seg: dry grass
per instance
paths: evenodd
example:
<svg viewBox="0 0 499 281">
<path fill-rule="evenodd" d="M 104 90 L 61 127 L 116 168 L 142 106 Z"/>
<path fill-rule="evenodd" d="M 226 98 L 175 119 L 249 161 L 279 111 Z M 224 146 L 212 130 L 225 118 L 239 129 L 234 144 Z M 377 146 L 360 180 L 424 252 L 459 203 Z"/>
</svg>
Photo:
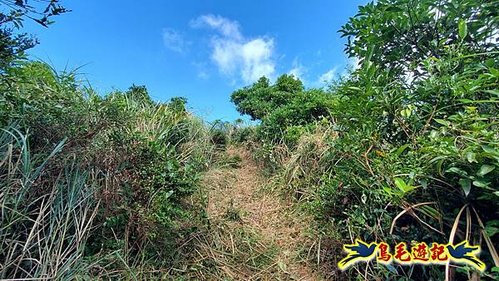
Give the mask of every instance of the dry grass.
<svg viewBox="0 0 499 281">
<path fill-rule="evenodd" d="M 323 160 L 331 147 L 328 143 L 328 140 L 337 138 L 337 134 L 331 126 L 320 126 L 312 133 L 303 135 L 300 139 L 295 149 L 289 153 L 290 156 L 283 163 L 284 171 L 279 186 L 284 187 L 286 192 L 293 191 L 298 199 L 306 199 L 311 196 L 310 192 L 312 191 L 308 186 L 317 186 L 317 172 L 327 169 L 328 165 Z"/>
<path fill-rule="evenodd" d="M 319 276 L 308 265 L 307 258 L 302 258 L 300 254 L 304 252 L 304 245 L 310 244 L 304 233 L 309 224 L 310 219 L 299 212 L 292 202 L 283 198 L 278 191 L 265 188 L 269 181 L 261 176 L 260 169 L 255 163 L 248 151 L 240 148 L 229 148 L 227 152 L 229 156 L 239 155 L 242 160 L 239 168 L 214 168 L 205 175 L 203 182 L 208 194 L 207 211 L 210 227 L 208 231 L 196 237 L 197 243 L 194 259 L 195 263 L 198 267 L 193 277 L 205 280 L 320 280 Z"/>
<path fill-rule="evenodd" d="M 29 149 L 26 136 L 14 129 L 0 131 L 0 191 L 0 280 L 73 280 L 85 271 L 82 259 L 86 241 L 99 205 L 93 203 L 93 188 L 87 183 L 89 175 L 76 168 L 73 162 L 69 162 L 55 179 L 47 179 L 46 172 L 47 163 L 62 147 L 62 141 L 51 154 L 42 161 L 36 161 Z"/>
</svg>

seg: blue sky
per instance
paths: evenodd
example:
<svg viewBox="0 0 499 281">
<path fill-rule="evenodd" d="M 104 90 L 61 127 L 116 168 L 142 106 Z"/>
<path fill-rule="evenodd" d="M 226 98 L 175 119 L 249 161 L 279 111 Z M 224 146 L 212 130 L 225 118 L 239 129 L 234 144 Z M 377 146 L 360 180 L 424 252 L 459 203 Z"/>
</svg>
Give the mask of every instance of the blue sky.
<svg viewBox="0 0 499 281">
<path fill-rule="evenodd" d="M 322 87 L 325 81 L 343 72 L 350 62 L 343 52 L 345 42 L 337 32 L 346 21 L 357 12 L 358 5 L 366 4 L 366 0 L 335 1 L 327 0 L 254 1 L 210 0 L 183 1 L 177 0 L 160 1 L 112 0 L 103 1 L 87 0 L 83 1 L 61 1 L 73 12 L 55 18 L 56 23 L 47 29 L 26 21 L 26 30 L 39 38 L 41 44 L 29 52 L 30 56 L 49 62 L 58 70 L 79 68 L 82 78 L 87 79 L 97 91 L 104 94 L 114 89 L 125 90 L 133 84 L 146 85 L 154 100 L 166 101 L 175 96 L 182 96 L 188 98 L 188 105 L 194 113 L 209 121 L 221 119 L 230 121 L 240 117 L 230 100 L 230 95 L 234 90 L 250 84 L 263 75 L 274 79 L 283 73 L 292 73 L 302 79 L 307 87 Z"/>
</svg>

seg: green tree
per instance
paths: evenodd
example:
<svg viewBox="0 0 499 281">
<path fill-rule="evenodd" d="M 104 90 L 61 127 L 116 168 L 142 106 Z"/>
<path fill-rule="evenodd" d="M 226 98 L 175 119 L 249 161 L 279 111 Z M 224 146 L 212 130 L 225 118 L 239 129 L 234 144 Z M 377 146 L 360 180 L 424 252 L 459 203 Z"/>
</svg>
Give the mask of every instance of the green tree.
<svg viewBox="0 0 499 281">
<path fill-rule="evenodd" d="M 380 0 L 360 7 L 357 15 L 351 18 L 341 29 L 342 36 L 347 37 L 348 41 L 345 49 L 348 55 L 357 57 L 363 62 L 370 61 L 383 68 L 398 72 L 411 72 L 416 76 L 423 76 L 427 73 L 420 68 L 423 61 L 428 58 L 433 57 L 438 59 L 445 55 L 449 46 L 462 44 L 470 51 L 477 53 L 498 50 L 499 31 L 499 21 L 498 12 L 499 0 L 442 0 L 438 1 L 430 0 Z"/>
<path fill-rule="evenodd" d="M 275 83 L 271 85 L 268 79 L 263 77 L 251 86 L 240 89 L 234 92 L 231 97 L 236 106 L 237 110 L 241 113 L 250 115 L 253 120 L 260 120 L 261 124 L 257 131 L 257 136 L 265 142 L 273 143 L 283 141 L 289 145 L 293 146 L 298 140 L 303 133 L 309 131 L 315 127 L 315 122 L 324 119 L 329 119 L 332 109 L 335 104 L 336 100 L 333 96 L 320 89 L 315 89 L 305 90 L 302 82 L 298 79 L 291 75 L 284 74 L 277 79 Z"/>
<path fill-rule="evenodd" d="M 53 22 L 52 18 L 56 16 L 70 11 L 59 4 L 59 0 L 45 0 L 39 1 L 17 0 L 0 0 L 0 72 L 4 72 L 7 67 L 17 60 L 24 57 L 24 52 L 38 44 L 38 40 L 33 36 L 26 33 L 19 32 L 23 26 L 23 22 L 26 18 L 34 21 L 47 28 Z M 35 4 L 31 5 L 32 1 Z"/>
<path fill-rule="evenodd" d="M 240 89 L 232 93 L 231 97 L 231 101 L 236 105 L 236 109 L 242 114 L 247 114 L 254 120 L 261 120 L 271 112 L 286 104 L 298 93 L 304 90 L 303 84 L 299 79 L 292 77 L 294 76 L 284 74 L 278 78 L 274 85 L 270 85 L 269 79 L 265 77 L 262 77 L 251 86 Z"/>
<path fill-rule="evenodd" d="M 332 110 L 335 105 L 336 101 L 331 95 L 320 89 L 311 89 L 298 92 L 289 99 L 287 103 L 273 110 L 262 120 L 262 124 L 258 131 L 261 138 L 271 140 L 278 140 L 284 136 L 284 141 L 289 145 L 294 145 L 301 135 L 305 132 L 315 127 L 315 122 L 324 119 L 329 119 Z"/>
<path fill-rule="evenodd" d="M 499 69 L 498 34 L 498 1 L 464 0 L 431 1 L 427 0 L 381 0 L 359 7 L 359 12 L 344 25 L 341 31 L 348 39 L 346 51 L 361 61 L 360 67 L 351 76 L 332 88 L 338 98 L 338 104 L 332 110 L 340 132 L 334 144 L 333 160 L 325 165 L 333 168 L 330 173 L 319 177 L 329 179 L 320 188 L 318 205 L 326 219 L 334 219 L 349 223 L 349 229 L 357 229 L 359 235 L 371 238 L 372 233 L 389 231 L 390 223 L 378 226 L 376 222 L 388 217 L 395 219 L 392 235 L 387 235 L 386 239 L 399 239 L 399 235 L 408 240 L 460 241 L 464 240 L 483 241 L 481 258 L 489 264 L 499 266 L 499 262 L 493 243 L 497 237 L 499 167 L 498 104 Z M 423 280 L 443 279 L 442 272 L 434 268 L 425 268 L 419 278 Z M 415 223 L 410 225 L 407 231 L 397 228 L 407 218 L 427 227 L 423 230 Z M 345 210 L 339 206 L 346 195 L 352 206 L 367 206 Z M 416 206 L 398 221 L 397 214 L 409 206 Z M 403 267 L 396 270 L 411 277 Z M 356 194 L 365 194 L 368 199 L 356 198 Z M 384 209 L 383 205 L 399 206 L 395 208 Z M 365 233 L 366 224 L 373 232 Z M 344 231 L 344 237 L 352 234 Z"/>
</svg>

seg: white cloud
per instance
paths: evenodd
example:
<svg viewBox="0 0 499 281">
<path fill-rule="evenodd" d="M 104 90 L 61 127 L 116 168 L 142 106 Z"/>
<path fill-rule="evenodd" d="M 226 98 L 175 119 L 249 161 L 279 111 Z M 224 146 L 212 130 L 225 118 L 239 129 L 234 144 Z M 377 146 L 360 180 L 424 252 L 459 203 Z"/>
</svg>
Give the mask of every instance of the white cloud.
<svg viewBox="0 0 499 281">
<path fill-rule="evenodd" d="M 206 27 L 216 32 L 211 39 L 211 58 L 221 73 L 233 77 L 237 75 L 246 83 L 251 83 L 256 81 L 262 76 L 273 77 L 275 71 L 274 50 L 274 39 L 265 37 L 258 37 L 251 39 L 247 38 L 241 33 L 239 23 L 220 16 L 210 15 L 203 15 L 196 19 L 191 21 L 191 27 L 198 28 Z"/>
<path fill-rule="evenodd" d="M 175 30 L 170 28 L 167 28 L 163 30 L 163 35 L 162 33 L 164 45 L 171 50 L 179 53 L 183 53 L 187 50 L 188 43 L 184 38 L 182 34 Z"/>
<path fill-rule="evenodd" d="M 253 82 L 257 80 L 263 76 L 272 76 L 275 70 L 275 64 L 272 59 L 272 55 L 274 48 L 274 44 L 273 39 L 268 39 L 258 38 L 243 44 L 242 49 L 242 55 L 244 63 L 242 70 L 242 77 L 245 82 Z"/>
<path fill-rule="evenodd" d="M 203 80 L 207 80 L 209 78 L 209 74 L 206 71 L 202 70 L 198 72 L 198 78 L 202 79 Z"/>
<path fill-rule="evenodd" d="M 216 15 L 209 14 L 207 15 L 203 15 L 196 19 L 191 21 L 191 26 L 195 28 L 200 28 L 206 26 L 216 30 L 224 36 L 235 39 L 240 40 L 243 38 L 240 32 L 240 27 L 238 21 L 232 21 L 223 17 Z"/>
<path fill-rule="evenodd" d="M 336 67 L 334 68 L 329 70 L 320 76 L 319 79 L 318 83 L 324 85 L 324 84 L 328 84 L 333 81 L 336 77 L 337 73 L 337 69 Z"/>
<path fill-rule="evenodd" d="M 215 62 L 219 68 L 220 71 L 225 74 L 230 74 L 237 70 L 238 66 L 240 62 L 240 57 L 242 53 L 242 44 L 238 43 L 234 41 L 220 38 L 213 38 L 212 40 L 213 48 L 211 57 Z"/>
<path fill-rule="evenodd" d="M 292 65 L 292 69 L 288 71 L 289 76 L 290 75 L 293 75 L 294 77 L 300 79 L 305 85 L 304 75 L 306 71 L 304 67 L 300 64 L 296 58 L 293 61 Z"/>
</svg>

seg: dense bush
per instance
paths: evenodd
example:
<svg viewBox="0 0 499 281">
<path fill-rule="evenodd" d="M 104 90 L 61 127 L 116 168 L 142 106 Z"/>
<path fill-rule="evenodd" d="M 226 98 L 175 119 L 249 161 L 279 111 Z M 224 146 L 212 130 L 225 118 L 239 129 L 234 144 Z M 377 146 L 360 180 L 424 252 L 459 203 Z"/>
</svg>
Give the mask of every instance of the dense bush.
<svg viewBox="0 0 499 281">
<path fill-rule="evenodd" d="M 339 31 L 347 38 L 346 53 L 360 61 L 358 67 L 326 89 L 305 89 L 301 81 L 290 75 L 281 75 L 273 84 L 265 76 L 252 85 L 233 92 L 231 98 L 240 113 L 249 115 L 259 125 L 247 126 L 240 121 L 231 122 L 216 121 L 209 125 L 187 112 L 185 98 L 177 97 L 167 102 L 153 102 L 144 86 L 132 86 L 127 90 L 101 95 L 79 81 L 76 72 L 57 73 L 45 63 L 21 60 L 23 51 L 36 44 L 36 40 L 16 32 L 24 17 L 33 18 L 45 26 L 51 17 L 67 11 L 55 1 L 47 0 L 45 13 L 36 12 L 24 1 L 15 1 L 13 10 L 0 13 L 0 279 L 155 279 L 171 277 L 171 269 L 179 264 L 183 252 L 200 226 L 209 226 L 198 198 L 193 198 L 204 170 L 215 161 L 222 167 L 239 167 L 244 158 L 223 153 L 229 145 L 245 145 L 254 149 L 254 155 L 275 178 L 283 192 L 300 202 L 315 218 L 312 233 L 319 237 L 317 243 L 306 245 L 309 253 L 315 246 L 323 275 L 328 278 L 339 279 L 406 280 L 496 279 L 499 266 L 497 250 L 499 227 L 499 109 L 498 2 L 481 0 L 381 0 L 364 5 Z M 380 265 L 376 263 L 359 264 L 341 273 L 335 264 L 344 256 L 342 245 L 356 239 L 391 243 L 419 241 L 449 243 L 467 240 L 482 247 L 481 259 L 489 266 L 480 274 L 467 266 Z"/>
<path fill-rule="evenodd" d="M 106 271 L 112 268 L 119 272 L 127 268 L 167 268 L 173 264 L 177 247 L 189 232 L 196 227 L 197 207 L 190 206 L 185 199 L 195 191 L 200 175 L 211 157 L 212 146 L 205 124 L 184 110 L 185 100 L 176 98 L 169 103 L 157 103 L 151 100 L 145 87 L 133 86 L 126 92 L 115 92 L 105 96 L 98 96 L 91 88 L 81 87 L 74 73 L 57 74 L 43 62 L 26 62 L 20 66 L 9 69 L 2 78 L 0 89 L 0 121 L 3 129 L 13 124 L 18 130 L 28 135 L 20 148 L 25 148 L 24 157 L 28 158 L 51 157 L 50 161 L 36 170 L 40 175 L 33 179 L 37 186 L 26 191 L 26 199 L 17 207 L 21 213 L 34 220 L 39 212 L 35 210 L 49 204 L 32 199 L 55 196 L 62 209 L 72 208 L 80 199 L 67 199 L 57 197 L 58 187 L 62 184 L 72 185 L 74 196 L 81 196 L 100 206 L 89 220 L 83 236 L 76 232 L 79 228 L 70 231 L 70 235 L 79 235 L 79 244 L 71 259 L 85 259 L 93 265 L 90 273 L 99 275 L 103 273 L 99 260 L 106 262 Z M 2 268 L 4 277 L 40 276 L 38 272 L 32 275 L 22 275 L 8 268 Z M 13 181 L 7 181 L 3 189 L 19 192 Z M 3 152 L 18 153 L 7 143 L 2 145 Z M 59 179 L 77 179 L 79 186 Z M 86 182 L 94 187 L 91 193 L 87 192 Z M 76 264 L 81 265 L 81 261 L 71 260 L 68 266 Z M 56 272 L 45 273 L 53 277 L 63 273 Z M 16 171 L 3 170 L 5 177 Z M 50 227 L 51 221 L 47 221 L 41 228 Z M 94 228 L 88 233 L 92 219 Z M 82 223 L 86 221 L 77 221 L 67 223 Z M 6 236 L 15 232 L 4 232 Z M 35 267 L 26 271 L 32 273 Z M 41 239 L 51 239 L 42 235 Z"/>
<path fill-rule="evenodd" d="M 424 47 L 427 42 L 418 38 L 421 53 L 411 52 L 414 57 L 400 58 L 396 57 L 397 48 L 405 45 L 412 46 L 411 38 L 406 39 L 381 36 L 367 40 L 354 41 L 347 47 L 353 54 L 362 58 L 362 68 L 352 75 L 351 80 L 338 87 L 340 102 L 335 115 L 338 119 L 338 123 L 345 131 L 338 142 L 346 147 L 344 151 L 356 156 L 356 163 L 343 158 L 339 164 L 344 163 L 349 167 L 334 165 L 333 174 L 339 174 L 342 182 L 362 194 L 376 192 L 382 198 L 364 202 L 369 208 L 382 214 L 391 209 L 383 208 L 382 202 L 394 203 L 413 215 L 406 231 L 407 222 L 397 222 L 394 239 L 429 241 L 460 241 L 466 239 L 482 245 L 489 252 L 481 256 L 489 265 L 494 264 L 492 257 L 497 255 L 492 240 L 497 233 L 497 188 L 497 156 L 499 145 L 497 122 L 497 86 L 499 81 L 496 72 L 498 57 L 488 44 L 482 42 L 488 40 L 477 33 L 471 35 L 466 31 L 468 25 L 478 28 L 490 28 L 485 20 L 476 22 L 470 18 L 458 18 L 439 35 L 442 39 L 435 48 L 439 52 L 433 54 Z M 393 3 L 379 2 L 376 6 L 368 5 L 358 17 L 350 21 L 358 26 L 359 32 L 382 25 L 382 21 L 372 21 L 371 17 L 385 16 L 387 21 L 405 11 L 384 12 Z M 431 4 L 420 6 L 419 20 L 437 26 L 450 18 L 436 18 L 429 12 Z M 377 226 L 375 219 L 382 216 L 366 210 L 364 214 L 372 221 L 366 225 Z M 461 11 L 461 16 L 470 15 L 471 6 L 455 4 L 455 8 Z M 364 167 L 356 172 L 350 170 L 349 177 L 340 173 L 350 168 L 358 165 L 359 161 Z M 383 56 L 392 48 L 376 49 L 376 44 L 393 47 L 394 55 Z M 455 11 L 448 7 L 439 7 L 444 15 L 450 15 Z M 364 48 L 357 46 L 367 43 L 370 50 L 369 55 L 361 53 Z M 333 181 L 326 190 L 336 190 L 341 186 Z M 403 269 L 397 269 L 398 273 L 413 278 L 417 278 Z M 490 6 L 484 5 L 481 13 L 490 14 Z M 379 235 L 373 230 L 368 232 L 371 240 Z M 390 226 L 386 223 L 380 230 L 388 231 Z M 423 279 L 430 278 L 431 273 L 422 273 Z M 357 212 L 348 212 L 355 217 L 363 216 Z M 392 210 L 390 216 L 394 219 L 396 210 Z M 351 105 L 362 104 L 362 109 Z M 421 34 L 429 34 L 421 29 Z M 366 224 L 356 223 L 360 227 Z M 372 204 L 379 206 L 373 209 Z"/>
<path fill-rule="evenodd" d="M 483 276 L 492 276 L 499 265 L 496 249 L 497 242 L 499 165 L 498 103 L 499 63 L 497 37 L 497 3 L 488 1 L 439 1 L 385 0 L 359 7 L 359 13 L 342 28 L 341 33 L 348 38 L 347 53 L 359 59 L 359 68 L 331 86 L 328 94 L 310 90 L 295 92 L 263 115 L 256 115 L 262 122 L 258 129 L 262 143 L 257 153 L 268 155 L 264 159 L 281 175 L 283 184 L 301 199 L 305 198 L 317 221 L 317 227 L 324 240 L 349 242 L 356 238 L 372 241 L 406 242 L 417 241 L 458 242 L 466 239 L 483 247 L 482 259 L 489 265 Z M 444 275 L 462 278 L 475 274 L 468 268 L 441 270 L 438 266 L 426 267 L 381 266 L 374 264 L 364 271 L 373 279 L 390 276 L 418 280 L 443 279 Z M 233 99 L 241 113 L 248 113 L 247 108 L 263 102 L 257 90 L 262 88 L 260 81 L 251 87 L 234 92 Z M 337 257 L 343 256 L 341 243 L 333 242 L 323 250 L 323 263 L 331 262 L 328 273 L 339 278 L 334 271 Z M 364 270 L 364 264 L 349 270 L 346 274 L 352 276 Z M 234 97 L 240 97 L 242 92 L 247 93 L 249 105 Z M 284 143 L 286 148 L 283 157 L 282 148 Z"/>
<path fill-rule="evenodd" d="M 347 81 L 336 88 L 339 98 L 339 103 L 334 113 L 342 133 L 334 147 L 345 147 L 333 153 L 346 152 L 355 158 L 345 157 L 333 167 L 332 174 L 338 174 L 361 164 L 365 168 L 340 176 L 343 185 L 347 184 L 360 192 L 377 192 L 383 197 L 374 203 L 389 202 L 405 210 L 419 203 L 431 202 L 411 209 L 413 223 L 406 232 L 404 223 L 395 229 L 395 239 L 416 240 L 459 241 L 467 239 L 481 244 L 489 252 L 481 256 L 489 265 L 498 263 L 492 241 L 496 235 L 497 203 L 497 157 L 499 145 L 497 122 L 498 109 L 497 105 L 498 67 L 497 44 L 489 44 L 497 26 L 497 21 L 490 21 L 496 11 L 486 3 L 480 5 L 475 1 L 435 4 L 431 1 L 381 1 L 360 8 L 360 13 L 345 26 L 343 32 L 351 39 L 346 50 L 361 59 L 361 67 Z M 365 209 L 365 213 L 373 219 L 380 216 Z M 326 189 L 337 190 L 340 185 L 334 182 Z M 402 32 L 405 36 L 391 36 L 388 32 Z M 369 231 L 371 239 L 378 236 L 375 231 Z M 405 15 L 419 15 L 411 21 Z M 391 210 L 379 205 L 379 212 Z M 381 33 L 371 37 L 371 30 Z M 436 26 L 429 33 L 427 26 Z M 375 220 L 367 225 L 376 226 Z M 458 231 L 471 228 L 471 232 Z M 479 5 L 480 11 L 473 11 Z M 489 206 L 496 206 L 492 212 Z M 385 231 L 390 229 L 386 223 Z"/>
<path fill-rule="evenodd" d="M 292 99 L 296 93 L 302 92 L 304 88 L 301 81 L 292 76 L 287 75 L 283 75 L 278 78 L 275 84 L 271 85 L 269 80 L 265 77 L 261 78 L 251 86 L 236 91 L 232 93 L 231 98 L 232 102 L 236 105 L 237 110 L 243 114 L 248 114 L 254 120 L 261 120 L 276 109 L 287 104 Z"/>
<path fill-rule="evenodd" d="M 302 83 L 298 78 L 286 74 L 279 77 L 274 84 L 271 85 L 268 79 L 264 77 L 250 86 L 233 92 L 231 98 L 240 113 L 250 115 L 252 119 L 260 121 L 260 126 L 257 127 L 255 137 L 262 142 L 263 146 L 271 147 L 280 144 L 292 147 L 296 144 L 301 135 L 314 130 L 316 122 L 325 119 L 327 120 L 331 118 L 331 111 L 336 101 L 325 91 L 318 89 L 305 90 Z M 260 152 L 265 154 L 264 150 Z"/>
</svg>

